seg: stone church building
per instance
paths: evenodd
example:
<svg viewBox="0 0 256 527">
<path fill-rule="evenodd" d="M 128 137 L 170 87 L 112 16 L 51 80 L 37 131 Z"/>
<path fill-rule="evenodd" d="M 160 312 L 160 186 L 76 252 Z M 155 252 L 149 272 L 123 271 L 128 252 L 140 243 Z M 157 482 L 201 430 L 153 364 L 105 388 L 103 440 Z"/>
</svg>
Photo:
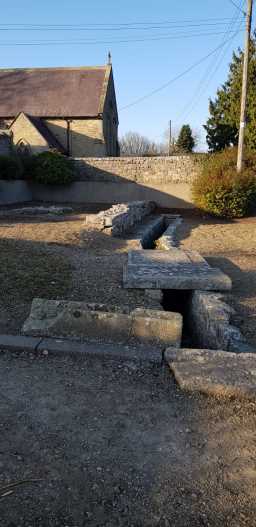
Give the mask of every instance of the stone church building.
<svg viewBox="0 0 256 527">
<path fill-rule="evenodd" d="M 0 126 L 2 130 L 8 130 L 14 144 L 18 150 L 33 154 L 48 150 L 56 150 L 69 156 L 78 157 L 94 157 L 119 156 L 118 133 L 118 116 L 112 67 L 109 63 L 107 66 L 93 67 L 48 68 L 22 69 L 0 69 Z"/>
</svg>

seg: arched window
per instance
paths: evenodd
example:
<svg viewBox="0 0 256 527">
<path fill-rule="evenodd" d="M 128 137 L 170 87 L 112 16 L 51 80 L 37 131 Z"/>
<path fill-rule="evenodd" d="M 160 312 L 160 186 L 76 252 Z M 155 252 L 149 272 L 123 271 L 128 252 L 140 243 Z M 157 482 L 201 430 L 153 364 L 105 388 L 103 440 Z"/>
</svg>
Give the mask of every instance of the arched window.
<svg viewBox="0 0 256 527">
<path fill-rule="evenodd" d="M 27 156 L 31 154 L 31 149 L 29 143 L 23 139 L 22 139 L 17 143 L 16 148 L 18 153 L 23 156 Z"/>
</svg>

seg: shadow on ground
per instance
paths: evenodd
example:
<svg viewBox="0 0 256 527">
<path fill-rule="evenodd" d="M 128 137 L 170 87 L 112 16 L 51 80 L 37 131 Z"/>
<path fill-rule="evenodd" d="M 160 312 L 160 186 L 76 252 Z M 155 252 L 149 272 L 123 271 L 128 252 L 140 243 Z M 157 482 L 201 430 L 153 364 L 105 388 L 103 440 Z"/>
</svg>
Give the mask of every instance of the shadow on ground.
<svg viewBox="0 0 256 527">
<path fill-rule="evenodd" d="M 87 359 L 51 358 L 32 358 L 1 353 L 0 357 L 1 399 L 1 442 L 0 446 L 1 486 L 10 482 L 39 478 L 39 482 L 17 486 L 13 494 L 0 501 L 1 527 L 19 526 L 26 527 L 82 527 L 125 526 L 172 527 L 227 526 L 234 527 L 253 526 L 256 512 L 255 497 L 256 470 L 255 431 L 256 420 L 254 404 L 218 401 L 204 397 L 187 395 L 179 390 L 165 367 L 144 368 L 139 364 Z"/>
</svg>

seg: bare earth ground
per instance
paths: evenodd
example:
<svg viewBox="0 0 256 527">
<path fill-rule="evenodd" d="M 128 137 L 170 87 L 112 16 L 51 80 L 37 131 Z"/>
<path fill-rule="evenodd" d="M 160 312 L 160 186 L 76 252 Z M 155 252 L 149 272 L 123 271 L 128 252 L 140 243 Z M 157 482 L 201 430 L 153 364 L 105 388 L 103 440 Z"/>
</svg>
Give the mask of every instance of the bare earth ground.
<svg viewBox="0 0 256 527">
<path fill-rule="evenodd" d="M 227 295 L 226 299 L 232 304 L 236 311 L 233 321 L 235 325 L 239 327 L 250 343 L 256 347 L 256 218 L 252 217 L 237 221 L 232 222 L 223 222 L 213 219 L 203 220 L 199 218 L 186 218 L 184 222 L 179 227 L 177 231 L 177 238 L 182 248 L 189 248 L 199 251 L 208 261 L 212 265 L 220 268 L 230 276 L 233 282 L 232 295 Z"/>
<path fill-rule="evenodd" d="M 0 356 L 1 399 L 0 444 L 0 489 L 8 483 L 34 479 L 41 481 L 16 486 L 11 494 L 0 499 L 0 527 L 202 527 L 252 527 L 256 525 L 256 471 L 255 404 L 220 401 L 200 396 L 193 396 L 180 392 L 165 366 L 147 368 L 135 363 L 64 358 L 17 356 L 2 352 Z"/>
<path fill-rule="evenodd" d="M 0 499 L 0 527 L 252 527 L 256 526 L 256 407 L 254 403 L 234 401 L 221 401 L 201 396 L 192 396 L 180 391 L 165 365 L 148 367 L 138 363 L 78 358 L 10 354 L 2 351 L 0 355 L 0 497 L 4 492 L 3 487 L 10 483 L 21 482 L 12 493 Z M 36 296 L 83 299 L 132 306 L 144 304 L 144 296 L 140 293 L 121 289 L 122 266 L 127 248 L 133 245 L 131 241 L 117 240 L 85 228 L 84 239 L 80 242 L 79 234 L 83 219 L 54 221 L 38 220 L 0 221 L 0 270 L 2 283 L 0 332 L 18 330 L 29 312 L 31 299 Z M 238 309 L 238 321 L 251 341 L 255 343 L 255 261 L 255 221 L 248 221 L 231 224 L 187 218 L 178 233 L 181 244 L 198 250 L 229 273 L 234 281 L 233 301 Z M 40 481 L 21 484 L 34 478 Z"/>
<path fill-rule="evenodd" d="M 84 226 L 85 214 L 69 217 L 48 220 L 44 216 L 33 218 L 20 218 L 15 220 L 5 219 L 0 219 L 0 280 L 3 285 L 0 300 L 0 333 L 18 333 L 29 313 L 32 300 L 37 297 L 107 303 L 132 308 L 145 306 L 144 292 L 140 291 L 129 291 L 122 288 L 122 272 L 127 250 L 134 247 L 134 242 L 130 240 L 118 239 Z"/>
<path fill-rule="evenodd" d="M 44 217 L 11 220 L 6 218 L 0 220 L 0 280 L 3 285 L 0 300 L 0 333 L 16 333 L 20 331 L 23 322 L 29 314 L 31 302 L 34 297 L 58 298 L 107 303 L 126 306 L 131 308 L 143 306 L 145 302 L 144 294 L 140 291 L 130 291 L 122 289 L 122 270 L 126 257 L 127 250 L 137 247 L 132 240 L 117 239 L 84 226 L 85 214 L 78 213 L 69 217 L 48 220 Z M 233 320 L 246 336 L 249 342 L 256 346 L 256 217 L 234 222 L 223 222 L 213 219 L 203 220 L 197 217 L 186 217 L 176 233 L 181 246 L 197 250 L 208 259 L 209 263 L 219 267 L 233 279 L 233 290 L 228 299 L 234 306 L 237 313 Z M 80 235 L 81 229 L 83 232 L 82 241 Z"/>
</svg>

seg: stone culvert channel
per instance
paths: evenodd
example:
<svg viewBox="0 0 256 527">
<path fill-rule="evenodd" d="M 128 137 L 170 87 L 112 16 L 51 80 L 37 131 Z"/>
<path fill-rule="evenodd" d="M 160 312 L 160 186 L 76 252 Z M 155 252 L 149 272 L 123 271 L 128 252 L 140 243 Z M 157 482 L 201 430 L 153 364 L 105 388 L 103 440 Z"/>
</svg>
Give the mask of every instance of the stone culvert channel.
<svg viewBox="0 0 256 527">
<path fill-rule="evenodd" d="M 236 327 L 231 324 L 231 318 L 235 311 L 224 301 L 224 294 L 219 291 L 207 291 L 198 289 L 165 289 L 161 288 L 161 302 L 162 308 L 166 311 L 180 313 L 183 317 L 183 330 L 181 347 L 188 348 L 213 349 L 234 352 L 253 352 L 254 350 L 246 343 L 246 339 Z M 157 249 L 155 250 L 168 251 L 178 247 L 175 238 L 175 232 L 176 228 L 182 221 L 181 217 L 177 215 L 163 215 L 156 218 L 153 223 L 141 236 L 141 245 L 143 249 L 148 250 Z"/>
</svg>

